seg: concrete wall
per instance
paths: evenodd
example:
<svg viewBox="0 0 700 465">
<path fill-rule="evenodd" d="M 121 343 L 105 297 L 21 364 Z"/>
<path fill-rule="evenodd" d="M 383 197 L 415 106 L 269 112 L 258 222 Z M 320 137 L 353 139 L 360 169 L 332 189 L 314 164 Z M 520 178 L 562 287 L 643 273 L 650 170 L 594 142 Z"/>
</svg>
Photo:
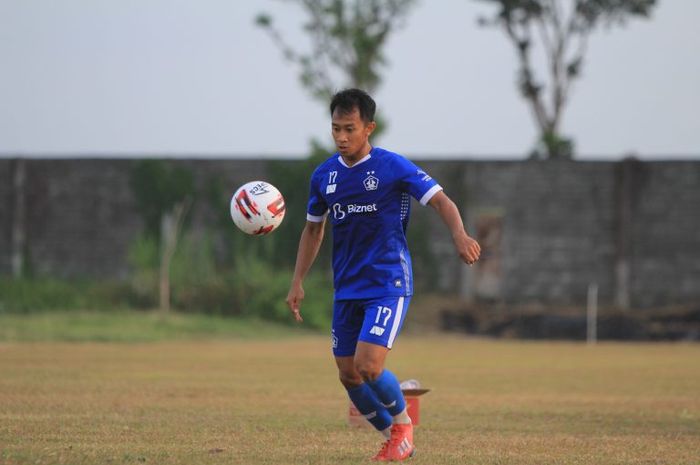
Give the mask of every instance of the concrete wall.
<svg viewBox="0 0 700 465">
<path fill-rule="evenodd" d="M 10 273 L 11 267 L 11 230 L 12 226 L 13 202 L 12 182 L 13 178 L 13 160 L 4 160 L 0 159 L 0 273 Z"/>
<path fill-rule="evenodd" d="M 144 227 L 130 187 L 130 175 L 134 160 L 70 159 L 37 160 L 28 158 L 25 162 L 26 176 L 26 261 L 33 274 L 66 277 L 126 277 L 128 273 L 128 249 Z M 190 168 L 194 174 L 197 192 L 206 192 L 206 186 L 215 180 L 221 179 L 233 186 L 264 173 L 264 163 L 260 161 L 178 161 L 171 161 Z M 5 159 L 0 161 L 0 227 L 2 242 L 0 250 L 0 273 L 10 273 L 11 237 L 11 223 L 13 209 L 12 172 L 16 162 Z M 200 224 L 212 221 L 212 213 L 205 196 L 198 199 L 192 209 L 194 222 Z"/>
<path fill-rule="evenodd" d="M 700 162 L 680 162 L 676 163 L 655 163 L 639 164 L 634 175 L 631 220 L 631 291 L 640 305 L 648 306 L 670 301 L 697 300 L 700 295 Z"/>
<path fill-rule="evenodd" d="M 527 161 L 509 162 L 419 160 L 415 161 L 438 180 L 463 211 L 469 231 L 486 244 L 484 260 L 474 267 L 463 266 L 454 255 L 449 235 L 432 210 L 415 205 L 413 222 L 431 225 L 430 246 L 435 266 L 415 270 L 418 276 L 434 275 L 435 290 L 508 302 L 584 303 L 588 286 L 596 283 L 602 303 L 627 303 L 638 307 L 700 301 L 700 162 L 558 162 Z M 41 160 L 27 158 L 25 190 L 26 260 L 34 273 L 61 276 L 125 277 L 128 273 L 127 249 L 143 227 L 128 181 L 134 160 L 91 159 Z M 191 169 L 200 192 L 216 178 L 232 188 L 254 178 L 265 178 L 266 162 L 252 160 L 172 160 Z M 11 274 L 12 226 L 16 194 L 12 187 L 16 161 L 0 158 L 0 273 Z M 217 214 L 204 196 L 193 207 L 193 223 L 202 225 L 212 222 Z"/>
<path fill-rule="evenodd" d="M 459 289 L 464 296 L 484 295 L 508 302 L 584 303 L 589 285 L 596 284 L 602 303 L 619 303 L 619 293 L 626 291 L 629 305 L 643 307 L 700 300 L 700 162 L 549 162 L 533 161 L 511 162 L 419 162 L 426 170 L 442 182 L 448 195 L 460 200 L 470 234 L 479 236 L 481 220 L 496 217 L 500 222 L 500 246 L 473 268 L 462 266 L 454 259 L 449 237 L 438 222 L 434 229 L 440 240 L 436 241 L 435 252 L 439 257 L 440 289 Z M 479 288 L 485 277 L 490 280 L 483 290 Z M 497 264 L 488 269 L 490 259 Z M 628 273 L 619 272 L 626 267 Z"/>
</svg>

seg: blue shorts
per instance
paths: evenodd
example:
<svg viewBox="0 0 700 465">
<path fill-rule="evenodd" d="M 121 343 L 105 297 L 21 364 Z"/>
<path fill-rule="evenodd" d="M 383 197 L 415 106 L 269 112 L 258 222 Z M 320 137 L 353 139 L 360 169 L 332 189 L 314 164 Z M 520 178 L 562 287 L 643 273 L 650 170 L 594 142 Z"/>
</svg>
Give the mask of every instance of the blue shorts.
<svg viewBox="0 0 700 465">
<path fill-rule="evenodd" d="M 391 348 L 402 327 L 411 297 L 407 296 L 392 296 L 363 300 L 342 300 L 334 302 L 334 306 L 332 326 L 332 348 L 335 356 L 351 356 L 355 354 L 358 340 Z"/>
</svg>

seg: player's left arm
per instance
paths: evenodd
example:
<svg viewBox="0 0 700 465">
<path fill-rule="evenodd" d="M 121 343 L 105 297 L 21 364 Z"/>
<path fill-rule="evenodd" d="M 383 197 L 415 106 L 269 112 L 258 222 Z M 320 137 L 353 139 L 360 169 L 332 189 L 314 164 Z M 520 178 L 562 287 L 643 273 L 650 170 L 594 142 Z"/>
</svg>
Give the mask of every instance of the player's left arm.
<svg viewBox="0 0 700 465">
<path fill-rule="evenodd" d="M 442 220 L 447 226 L 451 233 L 455 247 L 462 260 L 466 263 L 471 265 L 479 259 L 481 249 L 477 241 L 468 235 L 466 231 L 458 209 L 454 202 L 442 191 L 438 191 L 427 203 L 434 208 L 440 216 Z"/>
</svg>

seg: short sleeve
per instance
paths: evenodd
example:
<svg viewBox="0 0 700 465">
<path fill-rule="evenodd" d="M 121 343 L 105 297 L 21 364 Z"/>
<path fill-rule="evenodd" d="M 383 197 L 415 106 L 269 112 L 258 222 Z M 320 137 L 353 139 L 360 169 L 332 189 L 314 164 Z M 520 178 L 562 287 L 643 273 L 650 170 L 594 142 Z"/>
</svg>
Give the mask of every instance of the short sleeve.
<svg viewBox="0 0 700 465">
<path fill-rule="evenodd" d="M 307 206 L 307 220 L 311 222 L 317 222 L 319 223 L 323 221 L 328 210 L 328 206 L 320 193 L 318 178 L 315 172 L 312 176 L 310 183 L 310 189 L 309 198 Z"/>
<path fill-rule="evenodd" d="M 443 189 L 429 174 L 428 174 L 408 159 L 400 157 L 401 171 L 402 175 L 401 179 L 405 190 L 422 205 L 426 205 L 435 194 Z"/>
</svg>

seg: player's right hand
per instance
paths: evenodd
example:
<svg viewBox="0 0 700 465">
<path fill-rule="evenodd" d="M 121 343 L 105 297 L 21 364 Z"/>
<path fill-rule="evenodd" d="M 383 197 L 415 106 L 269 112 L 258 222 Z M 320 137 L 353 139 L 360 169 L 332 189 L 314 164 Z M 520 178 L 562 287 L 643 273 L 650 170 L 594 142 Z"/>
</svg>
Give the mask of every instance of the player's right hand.
<svg viewBox="0 0 700 465">
<path fill-rule="evenodd" d="M 300 305 L 304 298 L 304 290 L 300 283 L 299 285 L 292 284 L 288 294 L 286 300 L 287 305 L 294 317 L 296 321 L 300 323 L 304 321 L 300 313 Z"/>
</svg>

